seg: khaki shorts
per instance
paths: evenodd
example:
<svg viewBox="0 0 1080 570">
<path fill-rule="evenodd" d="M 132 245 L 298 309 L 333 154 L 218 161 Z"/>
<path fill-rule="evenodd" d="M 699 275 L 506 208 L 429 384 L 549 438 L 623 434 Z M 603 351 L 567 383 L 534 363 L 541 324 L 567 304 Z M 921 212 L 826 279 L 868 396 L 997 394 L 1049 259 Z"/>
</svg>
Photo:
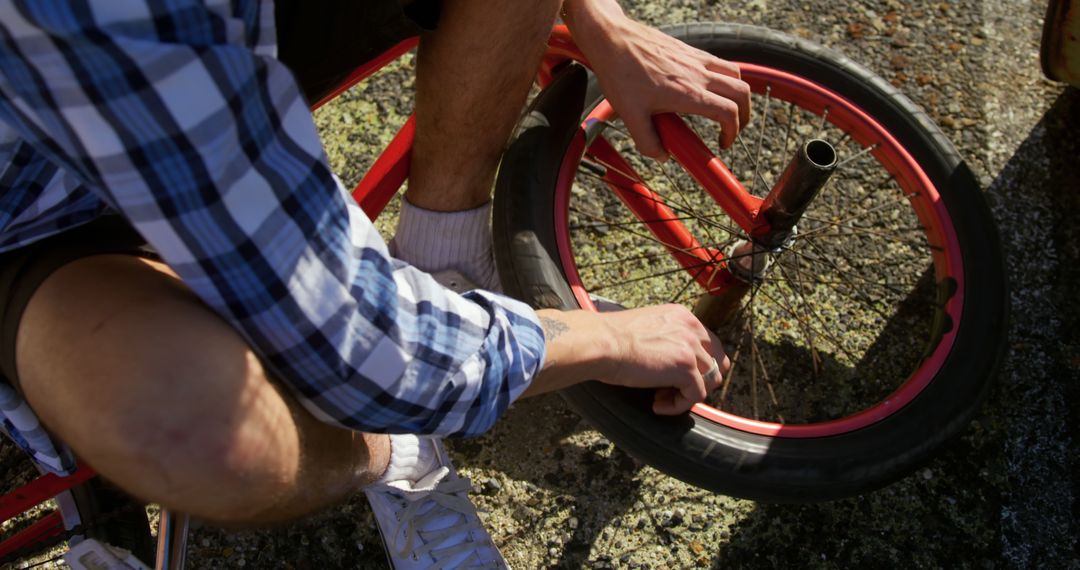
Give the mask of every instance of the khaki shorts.
<svg viewBox="0 0 1080 570">
<path fill-rule="evenodd" d="M 18 388 L 15 360 L 15 343 L 18 326 L 26 306 L 34 292 L 57 269 L 80 258 L 101 254 L 125 254 L 156 259 L 156 255 L 146 244 L 145 240 L 120 216 L 106 215 L 81 226 L 45 238 L 14 250 L 0 254 L 0 375 Z"/>
</svg>

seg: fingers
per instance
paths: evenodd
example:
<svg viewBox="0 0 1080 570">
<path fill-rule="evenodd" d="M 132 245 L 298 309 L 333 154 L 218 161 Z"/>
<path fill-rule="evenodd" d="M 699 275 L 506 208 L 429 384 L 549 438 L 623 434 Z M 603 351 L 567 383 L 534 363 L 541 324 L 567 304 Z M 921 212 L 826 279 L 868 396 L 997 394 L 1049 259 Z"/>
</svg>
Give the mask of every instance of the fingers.
<svg viewBox="0 0 1080 570">
<path fill-rule="evenodd" d="M 726 378 L 731 368 L 731 362 L 726 353 L 726 350 L 720 338 L 706 328 L 709 339 L 704 348 L 716 358 L 719 368 L 720 375 Z"/>
<path fill-rule="evenodd" d="M 653 124 L 651 115 L 645 114 L 639 114 L 632 116 L 623 116 L 623 122 L 632 137 L 639 152 L 648 157 L 664 163 L 668 158 L 668 154 Z"/>
<path fill-rule="evenodd" d="M 701 374 L 704 381 L 706 392 L 711 393 L 720 387 L 723 382 L 723 375 L 721 371 L 720 363 L 716 358 L 712 358 L 710 367 Z"/>
<path fill-rule="evenodd" d="M 709 91 L 734 103 L 738 109 L 738 124 L 740 128 L 745 127 L 750 121 L 752 104 L 751 99 L 752 94 L 749 84 L 741 80 L 738 75 L 732 76 L 721 74 L 714 74 L 710 79 L 708 87 Z"/>
<path fill-rule="evenodd" d="M 658 389 L 655 394 L 653 408 L 654 412 L 661 415 L 675 415 L 687 412 L 696 404 L 704 401 L 707 396 L 722 385 L 724 376 L 730 368 L 730 363 L 719 342 L 709 331 L 698 325 L 703 336 L 695 350 L 696 367 L 678 386 Z M 713 353 L 719 356 L 714 358 Z"/>
<path fill-rule="evenodd" d="M 734 142 L 741 128 L 749 122 L 751 110 L 751 94 L 749 86 L 740 80 L 725 76 L 713 75 L 707 89 L 699 92 L 697 96 L 688 97 L 679 108 L 671 110 L 707 117 L 721 125 L 720 143 L 723 149 L 729 148 Z M 655 128 L 650 114 L 623 115 L 624 123 L 641 154 L 660 161 L 667 160 L 668 154 Z"/>
<path fill-rule="evenodd" d="M 731 367 L 731 363 L 719 338 L 698 323 L 700 336 L 700 345 L 696 351 L 697 374 L 692 374 L 683 386 L 657 389 L 654 397 L 653 412 L 661 415 L 675 415 L 686 413 L 697 403 L 704 401 L 708 395 L 721 387 Z"/>
<path fill-rule="evenodd" d="M 737 79 L 741 79 L 741 71 L 738 65 L 723 59 L 716 57 L 709 53 L 702 50 L 697 50 L 699 54 L 705 61 L 704 65 L 707 70 Z"/>
<path fill-rule="evenodd" d="M 661 388 L 656 390 L 654 397 L 653 412 L 659 415 L 678 415 L 687 412 L 693 406 L 693 402 L 686 401 L 677 389 L 671 388 Z"/>
</svg>

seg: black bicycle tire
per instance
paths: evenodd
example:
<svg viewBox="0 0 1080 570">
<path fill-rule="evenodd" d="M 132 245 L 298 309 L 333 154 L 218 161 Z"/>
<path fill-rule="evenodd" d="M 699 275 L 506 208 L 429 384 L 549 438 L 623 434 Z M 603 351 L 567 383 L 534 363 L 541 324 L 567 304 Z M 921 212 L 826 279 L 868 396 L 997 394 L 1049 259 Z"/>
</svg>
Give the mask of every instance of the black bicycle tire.
<svg viewBox="0 0 1080 570">
<path fill-rule="evenodd" d="M 990 388 L 1005 349 L 1008 295 L 1000 241 L 991 214 L 974 176 L 950 142 L 925 113 L 890 84 L 838 52 L 775 31 L 752 26 L 725 24 L 693 24 L 664 28 L 667 33 L 727 59 L 765 64 L 807 77 L 843 95 L 881 122 L 915 158 L 938 188 L 960 241 L 966 283 L 979 285 L 968 287 L 954 346 L 932 383 L 902 410 L 868 427 L 836 436 L 811 439 L 775 438 L 734 430 L 692 414 L 665 418 L 650 413 L 650 394 L 589 381 L 562 392 L 571 407 L 622 448 L 660 470 L 692 484 L 726 494 L 770 502 L 809 502 L 846 497 L 880 487 L 914 470 L 966 428 Z M 595 82 L 581 66 L 570 65 L 534 100 L 505 153 L 496 186 L 494 210 L 495 252 L 503 287 L 510 294 L 538 308 L 578 309 L 559 263 L 553 218 L 555 182 L 564 156 L 588 102 L 599 95 Z"/>
</svg>

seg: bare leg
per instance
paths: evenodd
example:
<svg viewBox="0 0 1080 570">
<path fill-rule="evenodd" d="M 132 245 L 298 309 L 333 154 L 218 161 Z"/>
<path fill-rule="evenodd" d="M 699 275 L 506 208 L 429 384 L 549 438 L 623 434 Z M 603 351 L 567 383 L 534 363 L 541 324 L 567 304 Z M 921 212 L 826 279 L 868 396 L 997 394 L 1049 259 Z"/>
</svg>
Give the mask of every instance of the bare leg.
<svg viewBox="0 0 1080 570">
<path fill-rule="evenodd" d="M 192 294 L 165 265 L 127 256 L 101 255 L 75 261 L 52 274 L 32 297 L 21 322 L 17 340 L 17 360 L 21 387 L 43 422 L 95 469 L 135 496 L 204 518 L 225 522 L 271 522 L 300 516 L 346 496 L 385 471 L 389 455 L 388 438 L 340 430 L 316 420 L 268 380 L 259 361 L 236 332 Z"/>
<path fill-rule="evenodd" d="M 417 65 L 416 102 L 417 129 L 409 185 L 406 196 L 410 203 L 428 210 L 456 211 L 474 208 L 489 200 L 496 166 L 525 100 L 561 0 L 449 0 L 443 4 L 443 13 L 437 30 L 421 39 Z"/>
</svg>

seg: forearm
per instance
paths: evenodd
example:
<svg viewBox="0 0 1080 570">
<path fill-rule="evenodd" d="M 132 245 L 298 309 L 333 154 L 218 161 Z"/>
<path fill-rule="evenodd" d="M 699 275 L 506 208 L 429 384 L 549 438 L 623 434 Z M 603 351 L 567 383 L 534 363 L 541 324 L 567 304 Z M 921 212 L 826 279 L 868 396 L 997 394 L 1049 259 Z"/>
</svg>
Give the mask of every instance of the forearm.
<svg viewBox="0 0 1080 570">
<path fill-rule="evenodd" d="M 624 17 L 624 13 L 617 0 L 564 0 L 560 14 L 564 22 L 571 27 L 584 23 L 588 23 L 600 19 L 609 19 L 617 17 Z"/>
<path fill-rule="evenodd" d="M 541 372 L 525 394 L 532 395 L 568 387 L 583 381 L 592 380 L 629 387 L 657 389 L 654 399 L 654 411 L 663 414 L 683 413 L 718 387 L 730 364 L 718 339 L 706 330 L 691 312 L 681 305 L 665 305 L 597 313 L 582 311 L 565 312 L 542 310 L 538 314 L 545 336 L 546 360 Z M 706 374 L 710 369 L 720 373 Z"/>
<path fill-rule="evenodd" d="M 612 370 L 616 365 L 617 346 L 615 333 L 600 314 L 584 311 L 562 311 L 546 309 L 537 312 L 545 338 L 545 360 L 543 368 L 522 397 L 527 397 L 562 389 L 584 381 L 612 377 Z"/>
<path fill-rule="evenodd" d="M 580 46 L 583 42 L 587 45 L 599 41 L 605 41 L 606 34 L 614 32 L 613 24 L 628 19 L 616 0 L 564 0 L 560 14 L 564 23 L 569 27 L 574 35 L 575 40 Z"/>
</svg>

